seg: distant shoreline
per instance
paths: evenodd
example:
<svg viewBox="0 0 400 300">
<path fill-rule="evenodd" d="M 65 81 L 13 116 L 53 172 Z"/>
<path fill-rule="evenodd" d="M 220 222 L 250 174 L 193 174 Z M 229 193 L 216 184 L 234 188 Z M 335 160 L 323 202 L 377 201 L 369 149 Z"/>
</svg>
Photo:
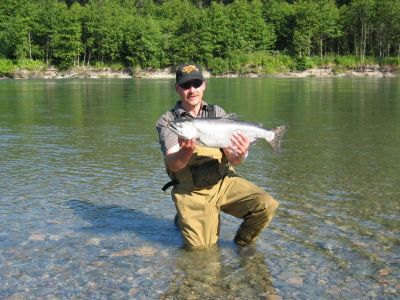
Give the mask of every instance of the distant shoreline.
<svg viewBox="0 0 400 300">
<path fill-rule="evenodd" d="M 174 78 L 175 74 L 171 69 L 153 70 L 138 70 L 133 73 L 128 71 L 117 71 L 109 69 L 77 68 L 65 71 L 61 71 L 54 68 L 50 68 L 41 71 L 17 70 L 9 77 L 0 77 L 0 79 L 60 79 L 75 78 L 79 79 L 96 78 L 100 78 L 109 79 L 114 78 L 121 79 L 134 78 L 157 79 L 165 79 Z M 389 70 L 383 70 L 378 66 L 367 66 L 362 70 L 345 70 L 339 73 L 330 68 L 314 68 L 302 71 L 279 73 L 270 74 L 256 73 L 239 74 L 235 73 L 215 76 L 204 70 L 204 76 L 207 78 L 228 78 L 232 77 L 253 78 L 267 77 L 278 78 L 304 78 L 313 77 L 317 78 L 338 77 L 362 77 L 389 78 L 400 77 L 400 73 L 396 73 Z"/>
</svg>

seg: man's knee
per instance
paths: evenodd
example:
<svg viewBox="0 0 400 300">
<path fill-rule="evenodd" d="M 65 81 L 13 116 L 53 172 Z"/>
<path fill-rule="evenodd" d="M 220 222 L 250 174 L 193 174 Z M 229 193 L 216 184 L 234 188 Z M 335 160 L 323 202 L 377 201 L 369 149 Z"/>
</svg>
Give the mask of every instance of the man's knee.
<svg viewBox="0 0 400 300">
<path fill-rule="evenodd" d="M 265 216 L 269 216 L 273 215 L 275 211 L 278 207 L 279 206 L 279 202 L 272 197 L 267 193 L 265 192 L 266 193 L 262 193 L 256 198 L 258 198 L 259 204 L 262 209 L 263 213 L 264 211 Z"/>
<path fill-rule="evenodd" d="M 273 214 L 278 207 L 279 206 L 279 202 L 275 199 L 271 197 L 271 196 L 267 194 L 266 197 L 267 198 L 266 203 L 266 209 L 271 213 Z"/>
</svg>

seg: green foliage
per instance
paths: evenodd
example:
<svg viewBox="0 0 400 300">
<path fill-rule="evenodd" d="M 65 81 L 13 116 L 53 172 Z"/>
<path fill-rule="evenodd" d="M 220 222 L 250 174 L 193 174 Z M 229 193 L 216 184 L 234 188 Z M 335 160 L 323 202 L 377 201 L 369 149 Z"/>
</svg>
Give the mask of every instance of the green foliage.
<svg viewBox="0 0 400 300">
<path fill-rule="evenodd" d="M 295 14 L 295 25 L 293 33 L 293 40 L 294 52 L 299 56 L 310 56 L 315 53 L 319 53 L 322 58 L 324 49 L 327 40 L 340 37 L 342 33 L 339 21 L 339 11 L 333 0 L 306 1 L 302 0 L 297 2 L 294 4 Z"/>
<path fill-rule="evenodd" d="M 30 71 L 40 71 L 44 69 L 47 65 L 40 60 L 24 59 L 20 59 L 16 61 L 16 67 L 20 69 L 24 69 Z"/>
<path fill-rule="evenodd" d="M 14 72 L 15 68 L 11 60 L 7 59 L 0 58 L 0 76 L 8 76 Z"/>
<path fill-rule="evenodd" d="M 333 61 L 336 66 L 341 68 L 350 69 L 355 69 L 359 67 L 360 65 L 360 59 L 357 59 L 357 57 L 352 55 L 347 55 L 345 56 L 336 56 Z"/>
<path fill-rule="evenodd" d="M 286 1 L 280 0 L 264 0 L 263 11 L 264 18 L 267 24 L 271 26 L 275 33 L 276 39 L 275 50 L 282 51 L 292 48 L 288 42 L 292 40 L 295 17 L 294 6 Z"/>
<path fill-rule="evenodd" d="M 210 71 L 213 75 L 220 75 L 225 74 L 229 72 L 229 62 L 220 57 L 215 57 L 210 59 L 207 66 Z"/>
<path fill-rule="evenodd" d="M 398 57 L 387 57 L 383 59 L 381 63 L 382 65 L 386 65 L 391 66 L 398 68 L 400 67 L 400 58 Z"/>
<path fill-rule="evenodd" d="M 53 53 L 52 61 L 58 65 L 61 69 L 65 69 L 69 68 L 75 64 L 79 57 L 82 49 L 81 44 L 81 36 L 80 15 L 82 14 L 82 10 L 80 6 L 74 3 L 69 9 L 63 8 L 61 12 L 61 19 L 59 20 L 60 24 L 54 31 L 52 35 L 51 45 Z"/>
<path fill-rule="evenodd" d="M 281 54 L 268 54 L 263 60 L 263 68 L 264 72 L 268 74 L 281 73 L 289 72 L 290 71 L 295 70 L 296 67 L 295 60 L 291 57 L 287 55 Z"/>
<path fill-rule="evenodd" d="M 123 52 L 125 60 L 130 63 L 131 66 L 135 67 L 154 68 L 158 68 L 162 66 L 162 53 L 163 35 L 157 23 L 149 17 L 138 17 L 132 18 L 128 21 L 124 34 Z"/>
<path fill-rule="evenodd" d="M 6 76 L 10 77 L 14 74 L 16 69 L 21 69 L 31 71 L 40 71 L 46 68 L 46 64 L 39 60 L 23 59 L 19 59 L 15 61 L 8 59 L 0 58 L 0 76 Z"/>
<path fill-rule="evenodd" d="M 295 60 L 295 70 L 302 71 L 316 67 L 313 61 L 310 57 L 304 56 L 300 56 L 302 57 L 297 57 Z"/>
<path fill-rule="evenodd" d="M 301 70 L 315 66 L 334 66 L 342 68 L 357 68 L 369 63 L 386 64 L 388 57 L 400 57 L 400 0 L 358 0 L 346 1 L 324 0 L 235 0 L 231 1 L 173 0 L 156 1 L 152 0 L 128 1 L 102 0 L 63 1 L 45 0 L 1 0 L 0 5 L 0 56 L 13 60 L 29 59 L 55 65 L 60 68 L 96 65 L 107 66 L 123 63 L 124 67 L 141 68 L 162 68 L 172 66 L 184 61 L 195 61 L 209 68 L 214 74 L 259 72 L 268 73 Z M 380 58 L 371 60 L 370 56 Z"/>
<path fill-rule="evenodd" d="M 117 62 L 110 64 L 109 68 L 111 69 L 109 70 L 116 71 L 123 71 L 125 69 L 124 64 L 123 65 L 120 61 L 119 63 Z"/>
</svg>

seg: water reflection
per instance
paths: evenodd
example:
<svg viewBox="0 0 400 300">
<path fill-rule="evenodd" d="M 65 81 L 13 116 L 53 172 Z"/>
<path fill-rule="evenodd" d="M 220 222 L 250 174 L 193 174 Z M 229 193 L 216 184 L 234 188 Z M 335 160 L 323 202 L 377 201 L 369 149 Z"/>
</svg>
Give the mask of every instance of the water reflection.
<svg viewBox="0 0 400 300">
<path fill-rule="evenodd" d="M 257 250 L 255 246 L 243 247 L 235 247 L 227 254 L 223 252 L 219 246 L 215 246 L 209 249 L 197 250 L 181 249 L 176 258 L 175 267 L 171 277 L 171 282 L 167 291 L 159 299 L 257 299 L 271 295 L 275 295 L 276 292 L 272 284 L 271 277 L 263 254 Z"/>
</svg>

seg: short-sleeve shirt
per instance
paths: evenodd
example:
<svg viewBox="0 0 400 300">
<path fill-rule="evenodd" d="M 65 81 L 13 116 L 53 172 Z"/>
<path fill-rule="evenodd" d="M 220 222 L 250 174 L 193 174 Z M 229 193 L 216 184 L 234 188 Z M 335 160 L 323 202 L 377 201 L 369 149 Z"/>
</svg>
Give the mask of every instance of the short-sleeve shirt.
<svg viewBox="0 0 400 300">
<path fill-rule="evenodd" d="M 177 134 L 172 131 L 169 127 L 170 122 L 174 121 L 178 117 L 183 117 L 187 112 L 183 109 L 181 105 L 181 101 L 178 101 L 175 105 L 173 109 L 164 113 L 156 123 L 156 127 L 159 137 L 159 141 L 161 149 L 165 157 L 168 149 L 178 144 L 178 138 Z M 207 118 L 209 115 L 209 109 L 210 105 L 203 100 L 201 110 L 199 113 L 198 118 Z M 222 117 L 226 116 L 226 112 L 218 105 L 214 105 L 216 117 Z"/>
</svg>

